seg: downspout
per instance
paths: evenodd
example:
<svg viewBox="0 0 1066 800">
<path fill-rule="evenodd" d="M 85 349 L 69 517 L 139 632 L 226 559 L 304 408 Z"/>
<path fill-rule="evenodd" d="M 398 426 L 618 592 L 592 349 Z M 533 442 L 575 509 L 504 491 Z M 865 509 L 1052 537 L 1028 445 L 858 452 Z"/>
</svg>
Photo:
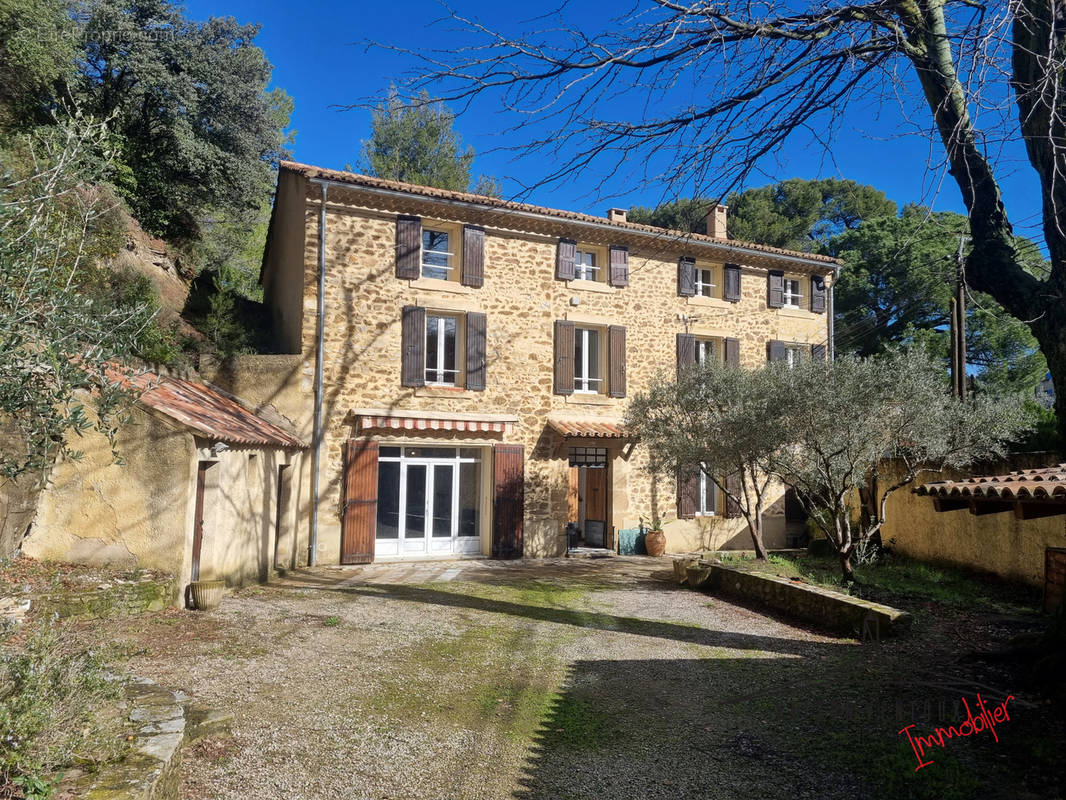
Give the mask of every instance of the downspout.
<svg viewBox="0 0 1066 800">
<path fill-rule="evenodd" d="M 828 338 L 827 342 L 828 352 L 827 360 L 831 362 L 835 359 L 835 310 L 834 293 L 835 285 L 840 276 L 841 270 L 840 266 L 836 266 L 833 280 L 828 289 L 827 307 L 828 321 Z"/>
<path fill-rule="evenodd" d="M 322 421 L 324 340 L 325 282 L 326 205 L 328 186 L 326 182 L 312 181 L 321 184 L 321 203 L 319 217 L 318 282 L 316 339 L 316 361 L 314 393 L 313 461 L 312 484 L 312 509 L 308 556 L 308 566 L 316 566 L 318 529 L 321 447 L 323 438 Z"/>
</svg>

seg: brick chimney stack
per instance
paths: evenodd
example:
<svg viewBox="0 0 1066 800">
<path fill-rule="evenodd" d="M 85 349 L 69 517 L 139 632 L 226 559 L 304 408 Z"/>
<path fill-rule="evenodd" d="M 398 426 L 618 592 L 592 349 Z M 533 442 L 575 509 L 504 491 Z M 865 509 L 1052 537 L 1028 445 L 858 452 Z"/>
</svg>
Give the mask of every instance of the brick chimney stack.
<svg viewBox="0 0 1066 800">
<path fill-rule="evenodd" d="M 627 210 L 620 208 L 609 208 L 607 215 L 609 222 L 627 222 Z"/>
<path fill-rule="evenodd" d="M 715 238 L 727 239 L 727 206 L 723 205 L 717 205 L 709 208 L 706 219 L 706 231 L 707 235 Z"/>
</svg>

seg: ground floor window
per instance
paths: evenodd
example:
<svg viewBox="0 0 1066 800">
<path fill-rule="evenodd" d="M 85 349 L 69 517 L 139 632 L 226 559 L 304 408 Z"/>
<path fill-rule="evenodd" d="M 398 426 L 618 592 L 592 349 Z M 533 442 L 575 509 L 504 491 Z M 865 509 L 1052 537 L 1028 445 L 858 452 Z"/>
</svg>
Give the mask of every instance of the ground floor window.
<svg viewBox="0 0 1066 800">
<path fill-rule="evenodd" d="M 701 516 L 714 516 L 717 512 L 717 487 L 713 480 L 709 475 L 709 469 L 706 464 L 702 464 L 699 475 L 699 493 L 697 506 L 695 510 L 696 515 Z"/>
<path fill-rule="evenodd" d="M 431 446 L 381 446 L 379 454 L 376 539 L 375 556 L 479 552 L 481 477 L 482 460 L 480 449 Z"/>
</svg>

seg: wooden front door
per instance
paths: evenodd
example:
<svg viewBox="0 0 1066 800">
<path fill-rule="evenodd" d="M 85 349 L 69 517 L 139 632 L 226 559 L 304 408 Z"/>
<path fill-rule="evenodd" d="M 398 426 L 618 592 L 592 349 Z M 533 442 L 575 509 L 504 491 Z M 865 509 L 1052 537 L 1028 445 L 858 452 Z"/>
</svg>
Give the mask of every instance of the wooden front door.
<svg viewBox="0 0 1066 800">
<path fill-rule="evenodd" d="M 608 534 L 607 527 L 607 468 L 601 467 L 585 467 L 585 505 L 584 538 L 587 547 L 606 547 Z"/>
<path fill-rule="evenodd" d="M 204 500 L 207 472 L 216 462 L 208 461 L 200 461 L 198 465 L 194 511 L 194 533 L 192 550 L 191 581 L 200 581 L 200 567 L 204 528 Z"/>
<path fill-rule="evenodd" d="M 375 441 L 350 439 L 347 443 L 346 452 L 344 507 L 342 526 L 341 564 L 363 564 L 373 562 L 377 509 L 379 444 Z"/>
</svg>

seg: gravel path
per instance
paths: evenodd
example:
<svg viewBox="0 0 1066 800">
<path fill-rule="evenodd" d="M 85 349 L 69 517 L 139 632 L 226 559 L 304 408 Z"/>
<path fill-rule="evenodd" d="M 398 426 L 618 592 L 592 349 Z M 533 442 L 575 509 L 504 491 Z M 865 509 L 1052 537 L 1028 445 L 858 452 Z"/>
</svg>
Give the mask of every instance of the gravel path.
<svg viewBox="0 0 1066 800">
<path fill-rule="evenodd" d="M 232 737 L 205 740 L 185 752 L 182 797 L 192 800 L 251 798 L 497 799 L 634 798 L 811 798 L 970 797 L 970 776 L 981 773 L 981 797 L 1048 797 L 1046 784 L 988 742 L 961 742 L 919 775 L 899 728 L 929 712 L 929 699 L 958 698 L 958 688 L 998 676 L 961 672 L 950 637 L 933 628 L 876 647 L 824 636 L 736 605 L 671 585 L 663 563 L 640 557 L 611 560 L 375 566 L 360 570 L 321 570 L 228 596 L 220 610 L 206 616 L 181 612 L 106 623 L 103 631 L 129 656 L 126 668 L 234 715 Z"/>
</svg>

